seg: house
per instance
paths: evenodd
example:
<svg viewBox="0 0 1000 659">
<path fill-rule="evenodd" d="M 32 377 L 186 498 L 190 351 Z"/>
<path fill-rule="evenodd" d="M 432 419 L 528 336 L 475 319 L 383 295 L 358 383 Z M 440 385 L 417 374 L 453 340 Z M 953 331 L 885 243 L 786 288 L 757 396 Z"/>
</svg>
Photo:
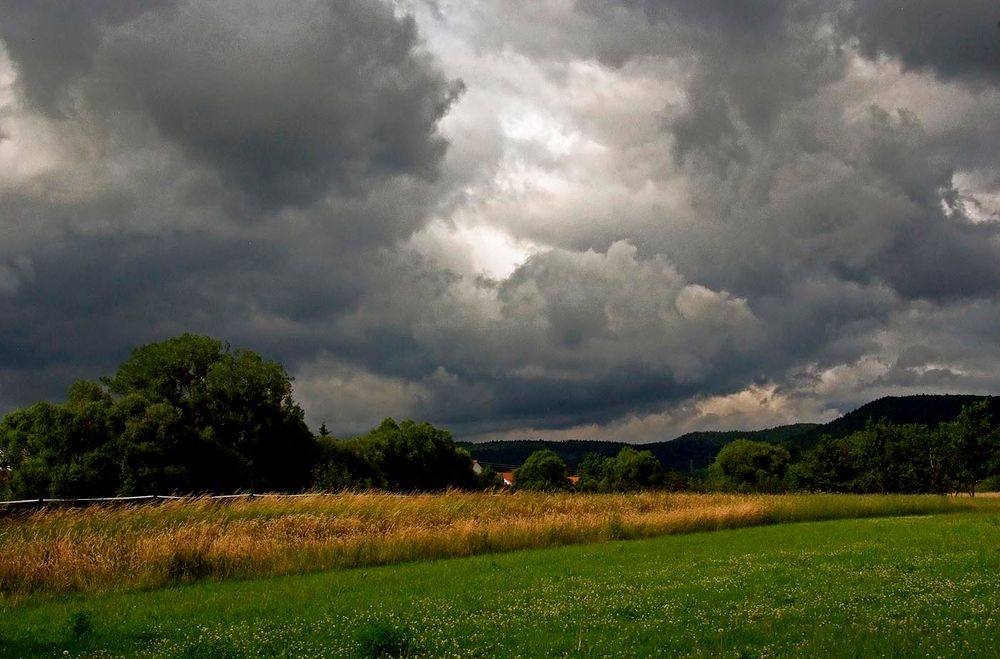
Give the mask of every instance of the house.
<svg viewBox="0 0 1000 659">
<path fill-rule="evenodd" d="M 499 472 L 499 476 L 503 479 L 504 486 L 510 487 L 514 485 L 515 479 L 515 471 L 505 471 L 503 472 Z M 568 483 L 574 488 L 575 488 L 580 478 L 578 475 L 572 475 L 567 477 Z"/>
</svg>

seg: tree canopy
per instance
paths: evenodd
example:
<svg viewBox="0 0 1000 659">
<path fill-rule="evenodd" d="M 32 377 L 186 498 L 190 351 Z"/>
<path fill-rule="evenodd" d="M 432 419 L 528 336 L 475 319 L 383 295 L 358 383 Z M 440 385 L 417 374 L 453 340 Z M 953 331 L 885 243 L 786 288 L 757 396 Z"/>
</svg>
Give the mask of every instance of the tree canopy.
<svg viewBox="0 0 1000 659">
<path fill-rule="evenodd" d="M 710 470 L 711 477 L 721 489 L 733 489 L 739 491 L 753 491 L 774 492 L 786 489 L 785 478 L 791 459 L 789 452 L 780 446 L 743 439 L 737 439 L 722 448 Z"/>
<path fill-rule="evenodd" d="M 472 469 L 472 460 L 468 451 L 457 447 L 448 431 L 437 428 L 426 422 L 418 424 L 409 419 L 399 423 L 388 417 L 377 427 L 365 434 L 348 440 L 324 440 L 322 444 L 324 453 L 320 466 L 316 469 L 316 485 L 326 490 L 336 490 L 356 487 L 385 489 L 402 492 L 417 491 L 439 491 L 450 487 L 471 489 L 479 484 Z"/>
<path fill-rule="evenodd" d="M 982 401 L 964 407 L 954 421 L 945 425 L 944 430 L 949 440 L 948 444 L 953 462 L 954 476 L 960 485 L 965 487 L 970 494 L 974 496 L 977 481 L 997 472 L 1000 467 L 1000 429 L 992 427 L 988 404 Z"/>
<path fill-rule="evenodd" d="M 816 446 L 804 453 L 800 461 L 792 469 L 794 482 L 800 489 L 865 493 L 949 493 L 963 489 L 974 495 L 977 482 L 1000 472 L 1000 428 L 993 427 L 985 402 L 976 402 L 964 407 L 953 421 L 942 423 L 934 429 L 922 424 L 893 424 L 883 419 L 878 421 L 869 420 L 864 429 L 841 438 L 823 437 Z"/>
<path fill-rule="evenodd" d="M 566 465 L 562 458 L 550 450 L 543 450 L 532 453 L 515 473 L 515 484 L 518 489 L 542 491 L 562 491 L 570 489 Z"/>
<path fill-rule="evenodd" d="M 0 454 L 9 473 L 3 492 L 9 497 L 91 496 L 172 492 L 229 492 L 241 490 L 295 490 L 307 487 L 319 451 L 304 421 L 303 411 L 292 399 L 291 379 L 280 365 L 250 351 L 237 350 L 209 337 L 185 335 L 137 348 L 113 375 L 98 382 L 77 381 L 70 388 L 66 404 L 41 403 L 7 414 L 0 424 Z"/>
<path fill-rule="evenodd" d="M 607 457 L 594 453 L 587 455 L 580 465 L 577 489 L 584 491 L 613 492 L 628 492 L 661 487 L 664 483 L 664 473 L 660 461 L 648 450 L 639 450 L 629 447 L 623 447 L 616 456 Z"/>
</svg>

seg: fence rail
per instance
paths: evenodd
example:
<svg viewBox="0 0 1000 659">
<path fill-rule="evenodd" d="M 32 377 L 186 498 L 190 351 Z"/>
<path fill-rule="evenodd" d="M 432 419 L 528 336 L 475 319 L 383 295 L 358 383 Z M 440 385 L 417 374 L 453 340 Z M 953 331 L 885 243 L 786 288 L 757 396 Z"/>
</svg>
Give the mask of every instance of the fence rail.
<svg viewBox="0 0 1000 659">
<path fill-rule="evenodd" d="M 206 499 L 221 500 L 267 498 L 286 498 L 319 496 L 326 493 L 310 493 L 292 494 L 270 493 L 249 493 L 213 495 L 148 495 L 113 497 L 69 498 L 41 498 L 4 501 L 0 501 L 0 515 L 16 511 L 37 509 L 49 507 L 84 507 L 108 504 L 132 504 L 153 503 L 172 500 L 183 500 Z"/>
</svg>

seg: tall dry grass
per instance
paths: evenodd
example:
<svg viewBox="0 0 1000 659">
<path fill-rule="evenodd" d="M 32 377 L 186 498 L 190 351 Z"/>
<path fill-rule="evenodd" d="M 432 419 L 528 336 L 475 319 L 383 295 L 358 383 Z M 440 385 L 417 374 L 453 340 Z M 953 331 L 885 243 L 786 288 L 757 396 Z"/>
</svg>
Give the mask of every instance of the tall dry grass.
<svg viewBox="0 0 1000 659">
<path fill-rule="evenodd" d="M 259 498 L 221 502 L 205 499 L 171 501 L 156 505 L 43 510 L 17 517 L 0 518 L 0 597 L 15 597 L 38 592 L 94 591 L 149 588 L 196 580 L 268 576 L 336 568 L 364 566 L 522 549 L 807 520 L 982 510 L 1000 511 L 1000 501 L 936 496 L 752 495 L 646 493 L 629 495 L 495 494 L 453 492 L 439 495 L 396 495 L 380 493 L 321 495 L 302 498 Z"/>
</svg>

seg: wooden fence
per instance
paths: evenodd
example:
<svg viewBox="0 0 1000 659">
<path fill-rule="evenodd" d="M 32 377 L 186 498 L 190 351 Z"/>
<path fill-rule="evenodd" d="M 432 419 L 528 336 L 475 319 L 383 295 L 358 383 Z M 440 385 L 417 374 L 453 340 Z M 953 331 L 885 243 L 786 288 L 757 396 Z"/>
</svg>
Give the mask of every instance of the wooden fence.
<svg viewBox="0 0 1000 659">
<path fill-rule="evenodd" d="M 199 499 L 229 500 L 236 499 L 273 498 L 308 497 L 320 495 L 324 493 L 282 494 L 273 493 L 239 493 L 235 494 L 213 495 L 149 495 L 114 497 L 76 498 L 43 498 L 6 501 L 0 501 L 0 516 L 16 512 L 29 511 L 52 507 L 85 507 L 97 505 L 131 505 L 155 503 L 172 500 Z"/>
</svg>

